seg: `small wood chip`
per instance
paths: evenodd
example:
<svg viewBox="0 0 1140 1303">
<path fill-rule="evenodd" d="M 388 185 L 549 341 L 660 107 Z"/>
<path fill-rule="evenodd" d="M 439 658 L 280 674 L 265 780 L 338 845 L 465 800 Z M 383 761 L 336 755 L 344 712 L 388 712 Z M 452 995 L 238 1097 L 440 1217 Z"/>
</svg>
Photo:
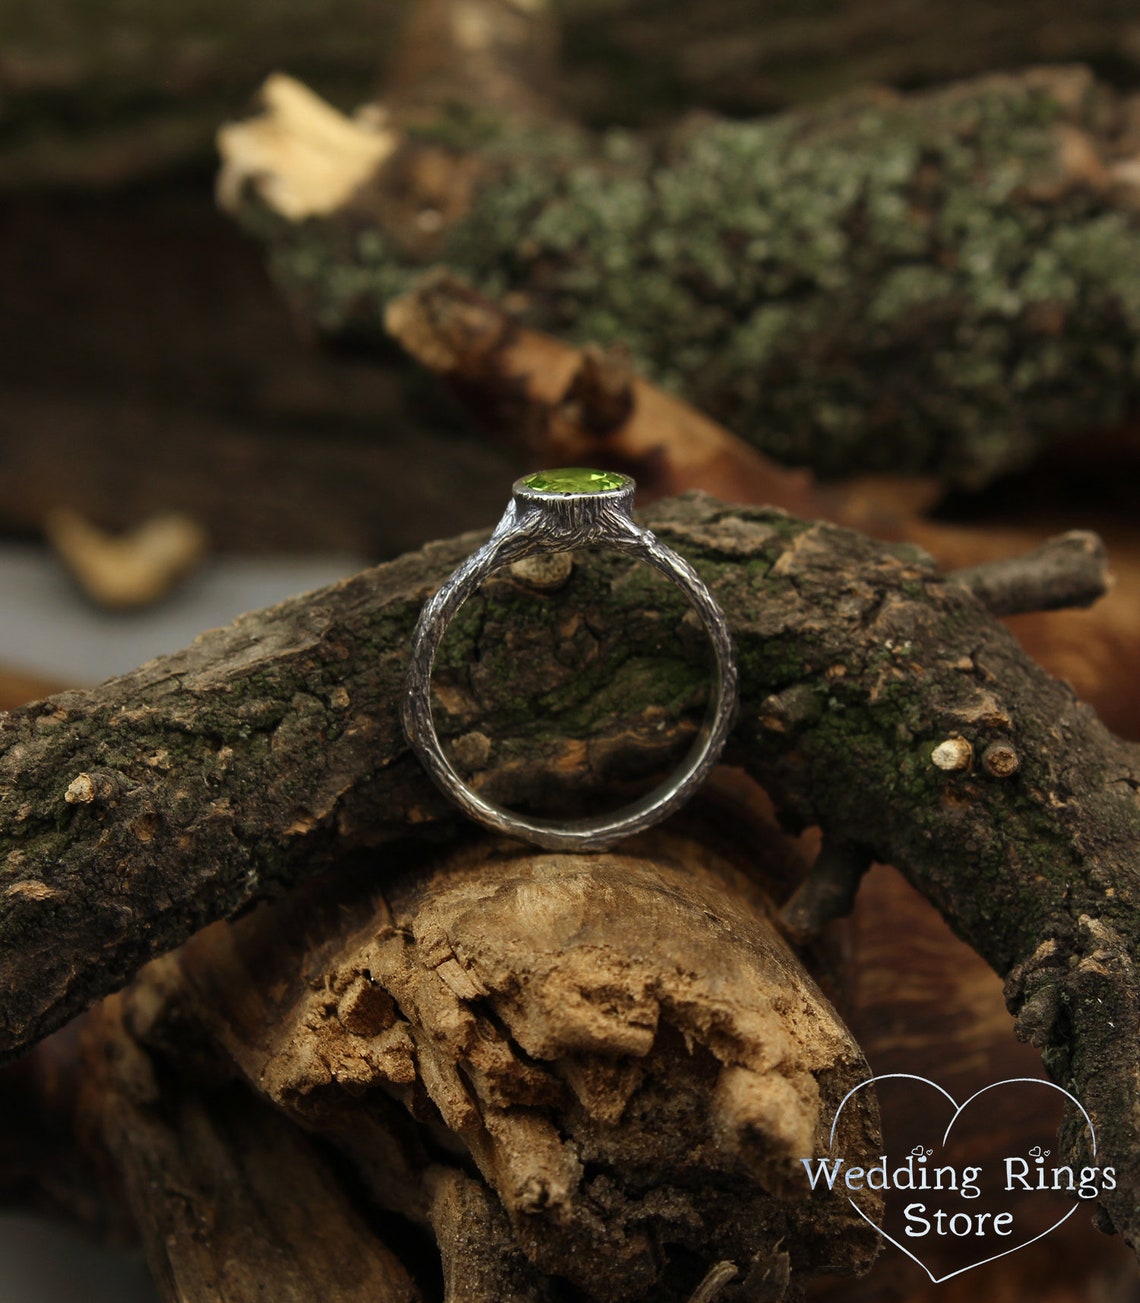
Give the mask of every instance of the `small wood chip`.
<svg viewBox="0 0 1140 1303">
<path fill-rule="evenodd" d="M 109 534 L 77 512 L 65 507 L 50 511 L 43 525 L 46 537 L 87 596 L 101 606 L 115 610 L 134 609 L 150 605 L 167 595 L 175 585 L 202 562 L 208 550 L 207 532 L 191 517 L 182 513 L 164 513 L 150 518 L 134 529 L 122 535 Z"/>
</svg>

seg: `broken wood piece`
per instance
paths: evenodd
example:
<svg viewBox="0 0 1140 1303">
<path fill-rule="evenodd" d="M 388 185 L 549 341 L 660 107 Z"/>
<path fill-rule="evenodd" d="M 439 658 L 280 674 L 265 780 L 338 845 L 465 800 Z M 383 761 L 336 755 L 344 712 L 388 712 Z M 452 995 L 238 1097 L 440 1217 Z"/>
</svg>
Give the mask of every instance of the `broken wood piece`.
<svg viewBox="0 0 1140 1303">
<path fill-rule="evenodd" d="M 643 501 L 696 488 L 730 501 L 773 502 L 796 513 L 821 514 L 828 499 L 806 471 L 788 469 L 772 461 L 676 395 L 646 381 L 633 370 L 624 351 L 606 351 L 589 344 L 580 349 L 554 336 L 527 328 L 503 304 L 485 296 L 444 268 L 425 273 L 407 293 L 391 301 L 385 310 L 385 326 L 394 339 L 419 362 L 448 382 L 478 424 L 533 465 L 606 465 L 635 475 Z"/>
<path fill-rule="evenodd" d="M 49 513 L 44 522 L 44 534 L 86 595 L 97 604 L 112 610 L 130 610 L 150 605 L 166 596 L 172 588 L 196 568 L 208 553 L 209 541 L 205 532 L 191 516 L 177 511 L 156 515 L 123 534 L 109 534 L 72 509 L 58 508 Z"/>
<path fill-rule="evenodd" d="M 156 1063 L 122 1025 L 122 1001 L 113 997 L 90 1016 L 84 1029 L 86 1072 L 77 1113 L 89 1140 L 113 1166 L 136 1224 L 149 1268 L 164 1303 L 253 1303 L 268 1296 L 294 1303 L 417 1303 L 424 1297 L 395 1253 L 380 1240 L 309 1138 L 240 1086 L 201 1087 Z"/>
<path fill-rule="evenodd" d="M 292 221 L 329 214 L 345 204 L 397 147 L 397 136 L 376 112 L 349 120 L 297 80 L 276 72 L 261 86 L 260 97 L 265 110 L 257 117 L 221 127 L 216 138 L 223 164 L 217 179 L 217 200 L 222 207 L 232 207 L 247 183 L 256 184 L 271 207 Z"/>
<path fill-rule="evenodd" d="M 214 1042 L 251 1085 L 302 1125 L 338 1144 L 388 1210 L 435 1225 L 441 1180 L 454 1191 L 453 1178 L 435 1175 L 429 1199 L 408 1195 L 424 1164 L 392 1157 L 391 1099 L 403 1103 L 428 1152 L 461 1151 L 505 1212 L 511 1253 L 544 1281 L 566 1278 L 591 1299 L 687 1300 L 711 1265 L 731 1259 L 746 1276 L 754 1264 L 789 1263 L 795 1283 L 824 1270 L 846 1274 L 864 1271 L 878 1251 L 877 1237 L 840 1192 L 808 1189 L 800 1159 L 829 1152 L 829 1131 L 840 1100 L 871 1074 L 857 1046 L 777 930 L 761 887 L 691 839 L 656 832 L 603 855 L 553 854 L 480 839 L 429 868 L 405 872 L 378 890 L 368 875 L 328 880 L 238 923 L 208 929 L 177 955 L 176 1035 Z M 879 1153 L 875 1102 L 861 1093 L 858 1115 L 843 1112 L 838 1147 L 853 1161 Z M 157 1021 L 146 975 L 127 999 L 146 1011 L 144 1038 L 178 1049 Z M 174 968 L 160 966 L 158 1003 L 170 999 Z M 463 1298 L 463 1277 L 448 1276 L 449 1297 Z"/>
<path fill-rule="evenodd" d="M 845 939 L 841 986 L 846 1020 L 877 1072 L 921 1070 L 961 1100 L 999 1077 L 1036 1075 L 1040 1068 L 1031 1049 L 1012 1040 L 999 980 L 948 930 L 929 905 L 890 869 L 878 868 L 860 893 L 855 934 Z M 381 1203 L 415 1213 L 437 1243 L 447 1281 L 459 1283 L 463 1303 L 555 1303 L 550 1284 L 525 1263 L 495 1196 L 478 1180 L 421 1156 L 398 1176 L 376 1137 L 385 1128 L 396 1145 L 395 1110 L 381 1110 L 374 1090 L 347 1108 L 326 1096 L 323 1109 L 314 1096 L 304 1122 L 355 1158 L 371 1191 L 383 1169 L 389 1181 Z M 211 982 L 224 992 L 220 1019 L 208 990 L 200 999 L 211 1034 L 236 1015 L 238 1037 L 256 1040 L 278 1014 L 261 997 L 294 955 L 312 952 L 313 930 L 301 933 L 288 922 L 343 907 L 346 885 L 333 877 L 311 891 L 302 890 L 295 906 L 266 912 L 257 929 L 260 949 L 251 945 L 248 920 L 239 925 L 241 964 L 229 962 L 236 948 L 204 944 L 222 929 L 196 939 L 193 966 L 208 965 Z M 152 964 L 125 1000 L 130 1033 L 180 1081 L 224 1083 L 233 1073 L 228 1059 L 204 1034 L 178 962 L 180 955 Z M 1033 1255 L 1015 1255 L 1000 1280 L 1011 1297 L 1029 1287 L 1047 1303 L 1076 1303 L 1114 1273 L 1127 1280 L 1124 1246 L 1091 1235 L 1085 1219 L 1077 1215 L 1053 1233 Z M 869 1302 L 906 1282 L 905 1259 L 886 1251 L 863 1281 L 839 1278 L 813 1286 L 813 1298 Z M 989 1149 L 974 1160 L 1000 1162 L 1003 1154 L 1026 1151 L 1039 1138 L 1014 1115 L 994 1117 Z M 30 1170 L 57 1190 L 71 1175 L 59 1145 L 35 1155 L 43 1131 L 29 1138 Z M 378 1025 L 357 981 L 337 1003 L 336 1016 L 361 1038 Z M 55 1051 L 47 1080 L 86 1075 L 83 1066 L 59 1061 L 60 1036 L 43 1043 L 24 1064 L 33 1066 L 47 1050 Z M 106 1186 L 98 1202 L 86 1195 L 87 1223 L 103 1222 L 118 1201 Z M 773 867 L 767 841 L 762 852 L 747 857 L 766 879 Z M 355 1209 L 369 1211 L 359 1183 L 349 1182 Z M 413 1260 L 420 1269 L 431 1255 L 426 1232 Z M 945 1286 L 905 1295 L 937 1303 Z M 412 1227 L 390 1239 L 404 1250 L 416 1239 Z M 755 1290 L 748 1298 L 776 1299 L 779 1292 Z M 68 1207 L 69 1216 L 83 1216 L 84 1208 Z M 11 1112 L 10 1122 L 23 1123 L 20 1111 Z M 421 1177 L 426 1197 L 413 1191 Z M 776 1270 L 770 1261 L 756 1278 Z M 722 1281 L 726 1267 L 709 1278 Z M 18 1193 L 27 1207 L 27 1186 Z M 751 845 L 747 832 L 737 846 Z"/>
</svg>

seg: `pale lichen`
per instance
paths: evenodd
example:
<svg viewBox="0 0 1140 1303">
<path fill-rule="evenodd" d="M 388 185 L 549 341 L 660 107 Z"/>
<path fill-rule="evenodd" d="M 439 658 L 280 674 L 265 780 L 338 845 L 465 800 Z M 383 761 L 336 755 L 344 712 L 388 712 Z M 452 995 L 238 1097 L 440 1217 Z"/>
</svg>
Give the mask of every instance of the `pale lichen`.
<svg viewBox="0 0 1140 1303">
<path fill-rule="evenodd" d="M 269 238 L 274 274 L 324 331 L 380 336 L 385 302 L 406 290 L 428 262 L 445 263 L 491 295 L 509 294 L 528 320 L 579 341 L 622 342 L 645 374 L 689 397 L 776 457 L 834 476 L 859 469 L 924 470 L 975 485 L 1027 462 L 1042 444 L 1068 433 L 1119 420 L 1133 399 L 1140 369 L 1140 230 L 1136 213 L 1091 172 L 1066 165 L 1065 142 L 1077 135 L 1091 152 L 1111 150 L 1102 130 L 1104 94 L 1087 74 L 1072 69 L 987 79 L 919 97 L 858 96 L 760 121 L 694 120 L 656 144 L 620 130 L 593 140 L 577 132 L 480 133 L 480 181 L 464 214 L 424 254 L 368 209 L 292 225 L 250 209 L 246 216 Z"/>
</svg>

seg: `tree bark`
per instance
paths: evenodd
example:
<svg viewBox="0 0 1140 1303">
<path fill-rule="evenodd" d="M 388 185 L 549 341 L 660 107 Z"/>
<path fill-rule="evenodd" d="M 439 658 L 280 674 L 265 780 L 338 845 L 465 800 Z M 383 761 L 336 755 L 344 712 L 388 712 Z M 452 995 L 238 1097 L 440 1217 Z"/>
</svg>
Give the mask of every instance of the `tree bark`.
<svg viewBox="0 0 1140 1303">
<path fill-rule="evenodd" d="M 1137 264 L 1137 133 L 1128 107 L 1075 67 L 992 77 L 917 96 L 860 95 L 757 122 L 691 120 L 662 143 L 613 132 L 595 140 L 572 128 L 446 114 L 406 136 L 390 121 L 379 166 L 360 163 L 356 149 L 320 157 L 340 177 L 335 191 L 295 164 L 310 131 L 300 95 L 283 96 L 276 81 L 266 116 L 223 131 L 221 197 L 268 245 L 271 270 L 292 302 L 321 331 L 377 342 L 386 306 L 427 264 L 443 263 L 492 296 L 510 295 L 524 322 L 582 342 L 625 345 L 642 374 L 675 390 L 775 458 L 831 477 L 876 470 L 929 472 L 972 487 L 1028 463 L 1042 446 L 1066 435 L 1118 422 L 1135 401 L 1134 354 L 1140 333 L 1131 268 Z"/>
<path fill-rule="evenodd" d="M 372 1231 L 310 1139 L 240 1087 L 201 1088 L 186 1082 L 183 1073 L 153 1060 L 122 1025 L 121 1000 L 111 998 L 87 1021 L 84 1090 L 78 1114 L 84 1132 L 113 1165 L 161 1297 L 169 1303 L 252 1303 L 270 1291 L 281 1303 L 419 1303 L 423 1296 L 396 1255 Z"/>
<path fill-rule="evenodd" d="M 1138 748 L 1113 737 L 1070 691 L 1036 667 L 966 588 L 938 575 L 921 555 L 765 509 L 728 509 L 701 497 L 657 505 L 645 520 L 698 567 L 728 616 L 743 677 L 741 711 L 729 755 L 769 788 L 785 816 L 899 866 L 1003 977 L 1022 1032 L 1042 1047 L 1050 1070 L 1081 1099 L 1097 1126 L 1102 1162 L 1116 1166 L 1120 1188 L 1104 1202 L 1115 1225 L 1132 1239 L 1139 1229 L 1140 1158 L 1133 1129 L 1137 1018 L 1132 967 L 1137 947 Z M 404 558 L 319 593 L 249 617 L 89 694 L 66 694 L 6 716 L 0 767 L 7 878 L 3 919 L 4 1051 L 13 1055 L 197 928 L 309 873 L 352 848 L 444 834 L 456 821 L 407 751 L 396 721 L 408 640 L 423 598 L 479 540 L 469 536 Z M 536 590 L 506 573 L 459 615 L 441 653 L 435 681 L 441 732 L 468 780 L 497 802 L 564 813 L 671 765 L 699 715 L 705 669 L 703 642 L 679 595 L 616 556 L 578 556 L 562 588 Z M 966 762 L 945 766 L 946 746 Z"/>
</svg>

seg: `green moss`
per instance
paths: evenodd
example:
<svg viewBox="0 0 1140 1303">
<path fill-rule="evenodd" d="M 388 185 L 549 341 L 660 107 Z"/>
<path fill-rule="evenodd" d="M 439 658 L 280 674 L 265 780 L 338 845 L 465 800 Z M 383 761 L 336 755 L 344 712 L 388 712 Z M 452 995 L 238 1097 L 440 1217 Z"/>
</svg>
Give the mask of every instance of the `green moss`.
<svg viewBox="0 0 1140 1303">
<path fill-rule="evenodd" d="M 485 623 L 488 616 L 487 603 L 481 595 L 476 595 L 463 604 L 453 617 L 437 651 L 434 670 L 446 676 L 449 672 L 464 671 L 475 657 Z"/>
<path fill-rule="evenodd" d="M 601 730 L 616 718 L 637 717 L 650 709 L 664 711 L 663 718 L 677 719 L 703 706 L 708 690 L 709 676 L 707 667 L 669 658 L 633 656 L 614 668 L 613 674 L 604 682 L 600 682 L 573 708 L 568 710 L 557 693 L 537 702 L 537 713 L 547 719 L 557 718 L 559 731 L 569 736 L 582 737 Z"/>
</svg>

